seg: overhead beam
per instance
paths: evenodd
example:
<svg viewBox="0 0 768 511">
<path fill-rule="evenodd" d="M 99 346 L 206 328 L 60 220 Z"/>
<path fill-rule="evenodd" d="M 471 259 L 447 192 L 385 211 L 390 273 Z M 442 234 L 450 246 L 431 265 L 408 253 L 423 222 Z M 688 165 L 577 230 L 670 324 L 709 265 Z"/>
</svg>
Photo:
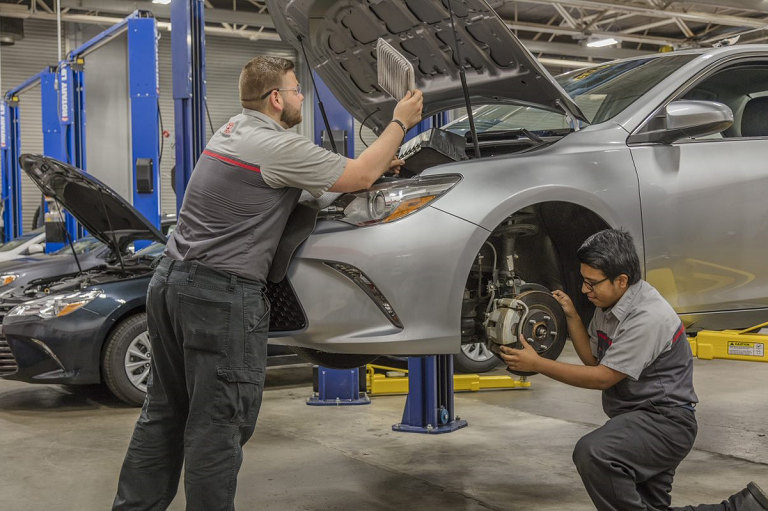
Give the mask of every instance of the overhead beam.
<svg viewBox="0 0 768 511">
<path fill-rule="evenodd" d="M 588 48 L 578 44 L 553 42 L 537 41 L 529 39 L 523 39 L 520 41 L 532 54 L 542 53 L 550 55 L 559 55 L 571 57 L 594 58 L 608 60 L 612 60 L 647 55 L 649 51 L 641 51 L 611 47 L 595 48 Z"/>
<path fill-rule="evenodd" d="M 138 9 L 150 11 L 159 19 L 170 20 L 170 5 L 155 4 L 149 1 L 132 1 L 128 2 L 119 0 L 61 0 L 61 6 L 76 9 L 94 11 L 110 14 L 122 14 L 127 15 Z M 235 11 L 223 9 L 217 9 L 205 8 L 205 21 L 212 23 L 233 23 L 270 28 L 274 28 L 274 23 L 269 15 L 246 11 Z"/>
<path fill-rule="evenodd" d="M 607 38 L 613 38 L 617 40 L 622 41 L 660 46 L 673 46 L 680 45 L 688 42 L 684 39 L 680 39 L 650 36 L 644 36 L 614 32 L 591 31 L 591 35 L 600 36 Z M 509 28 L 513 30 L 519 30 L 533 32 L 538 32 L 562 35 L 570 35 L 581 39 L 584 35 L 582 31 L 565 27 L 547 25 L 521 22 L 512 22 L 505 20 Z"/>
<path fill-rule="evenodd" d="M 252 30 L 234 30 L 221 27 L 206 25 L 205 30 L 206 34 L 228 36 L 253 40 L 259 40 L 282 41 L 277 33 Z M 25 6 L 13 4 L 0 4 L 0 16 L 14 18 L 28 19 L 29 18 L 56 21 L 56 14 L 37 11 L 33 13 Z M 125 17 L 115 17 L 99 15 L 77 14 L 67 14 L 61 14 L 61 21 L 68 22 L 103 25 L 113 25 L 123 21 Z M 158 28 L 170 31 L 171 27 L 170 22 L 157 21 Z"/>
<path fill-rule="evenodd" d="M 559 3 L 555 3 L 554 6 L 558 13 L 568 25 L 572 28 L 579 28 L 580 25 L 576 21 L 566 9 Z"/>
<path fill-rule="evenodd" d="M 626 4 L 611 0 L 518 0 L 522 3 L 541 5 L 552 5 L 556 3 L 566 5 L 591 9 L 611 9 L 621 12 L 640 14 L 651 17 L 668 18 L 674 18 L 689 22 L 712 23 L 731 26 L 757 28 L 767 27 L 768 20 L 720 14 L 691 11 L 680 11 L 672 9 L 663 10 Z"/>
</svg>

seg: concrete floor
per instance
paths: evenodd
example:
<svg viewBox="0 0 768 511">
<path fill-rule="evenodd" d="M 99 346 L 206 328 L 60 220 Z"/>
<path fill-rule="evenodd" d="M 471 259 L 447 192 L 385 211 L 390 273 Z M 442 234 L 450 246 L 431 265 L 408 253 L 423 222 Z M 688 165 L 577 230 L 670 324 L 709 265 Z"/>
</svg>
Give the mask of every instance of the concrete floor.
<svg viewBox="0 0 768 511">
<path fill-rule="evenodd" d="M 311 407 L 304 404 L 311 391 L 311 370 L 305 367 L 293 371 L 269 372 L 262 410 L 254 437 L 247 445 L 236 501 L 239 510 L 469 510 L 585 510 L 594 509 L 571 462 L 571 452 L 578 438 L 604 422 L 599 392 L 571 388 L 543 377 L 533 377 L 532 389 L 456 394 L 457 414 L 469 421 L 469 427 L 447 435 L 421 435 L 392 432 L 391 425 L 401 419 L 405 396 L 374 397 L 372 405 L 348 407 Z M 117 477 L 138 410 L 124 406 L 99 387 L 75 390 L 58 386 L 38 386 L 0 380 L 0 508 L 6 511 L 54 509 L 58 511 L 109 509 L 114 493 Z M 699 434 L 695 448 L 678 470 L 673 493 L 673 505 L 719 501 L 754 480 L 768 490 L 768 397 L 768 367 L 757 362 L 695 361 L 695 384 L 701 402 L 698 408 Z M 569 345 L 561 360 L 568 362 L 578 361 Z M 185 509 L 181 492 L 170 509 Z"/>
</svg>

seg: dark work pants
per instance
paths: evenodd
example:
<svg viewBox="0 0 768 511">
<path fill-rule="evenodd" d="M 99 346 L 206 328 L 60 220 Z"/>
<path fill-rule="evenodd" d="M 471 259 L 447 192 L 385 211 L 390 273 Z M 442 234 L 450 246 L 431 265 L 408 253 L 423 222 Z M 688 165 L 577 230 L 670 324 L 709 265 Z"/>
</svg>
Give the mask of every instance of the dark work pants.
<svg viewBox="0 0 768 511">
<path fill-rule="evenodd" d="M 165 510 L 176 494 L 183 464 L 187 510 L 233 510 L 237 476 L 243 458 L 242 447 L 252 435 L 261 403 L 265 370 L 269 311 L 262 285 L 191 262 L 179 262 L 163 257 L 149 285 L 147 300 L 148 327 L 152 350 L 151 372 L 145 401 L 131 440 L 120 475 L 113 510 Z"/>
<path fill-rule="evenodd" d="M 575 447 L 573 459 L 588 493 L 598 511 L 653 511 L 669 509 L 671 498 L 670 494 L 675 470 L 692 448 L 697 432 L 697 425 L 694 412 L 684 408 L 661 407 L 653 410 L 639 410 L 618 415 L 599 428 L 581 438 Z"/>
</svg>

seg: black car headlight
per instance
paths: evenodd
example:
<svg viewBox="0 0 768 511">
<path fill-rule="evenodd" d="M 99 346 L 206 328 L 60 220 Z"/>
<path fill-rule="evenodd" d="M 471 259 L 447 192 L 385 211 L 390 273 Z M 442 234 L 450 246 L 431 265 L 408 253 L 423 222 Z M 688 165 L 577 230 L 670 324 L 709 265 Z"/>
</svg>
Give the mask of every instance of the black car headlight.
<svg viewBox="0 0 768 511">
<path fill-rule="evenodd" d="M 95 289 L 93 290 L 58 294 L 32 300 L 19 305 L 12 309 L 8 314 L 9 317 L 18 316 L 38 316 L 45 319 L 64 316 L 73 312 L 87 304 L 103 294 L 103 290 Z"/>
<path fill-rule="evenodd" d="M 367 226 L 382 223 L 389 223 L 409 215 L 423 208 L 447 192 L 461 180 L 460 176 L 450 175 L 446 176 L 421 177 L 382 183 L 374 186 L 364 191 L 345 194 L 338 198 L 329 209 L 337 213 L 334 217 L 339 220 L 357 226 Z"/>
</svg>

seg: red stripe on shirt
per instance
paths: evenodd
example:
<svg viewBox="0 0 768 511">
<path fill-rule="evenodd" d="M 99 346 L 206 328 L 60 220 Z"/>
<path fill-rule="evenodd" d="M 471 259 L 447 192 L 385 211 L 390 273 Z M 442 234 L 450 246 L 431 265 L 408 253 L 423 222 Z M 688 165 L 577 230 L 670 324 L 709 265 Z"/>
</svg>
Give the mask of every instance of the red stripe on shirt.
<svg viewBox="0 0 768 511">
<path fill-rule="evenodd" d="M 249 165 L 244 163 L 207 150 L 204 150 L 203 153 L 204 154 L 224 162 L 232 164 L 238 166 L 242 168 L 260 173 L 260 168 L 256 166 Z"/>
<path fill-rule="evenodd" d="M 685 329 L 683 324 L 682 323 L 677 332 L 673 338 L 672 342 L 673 346 L 680 338 L 683 333 L 684 333 Z"/>
</svg>

